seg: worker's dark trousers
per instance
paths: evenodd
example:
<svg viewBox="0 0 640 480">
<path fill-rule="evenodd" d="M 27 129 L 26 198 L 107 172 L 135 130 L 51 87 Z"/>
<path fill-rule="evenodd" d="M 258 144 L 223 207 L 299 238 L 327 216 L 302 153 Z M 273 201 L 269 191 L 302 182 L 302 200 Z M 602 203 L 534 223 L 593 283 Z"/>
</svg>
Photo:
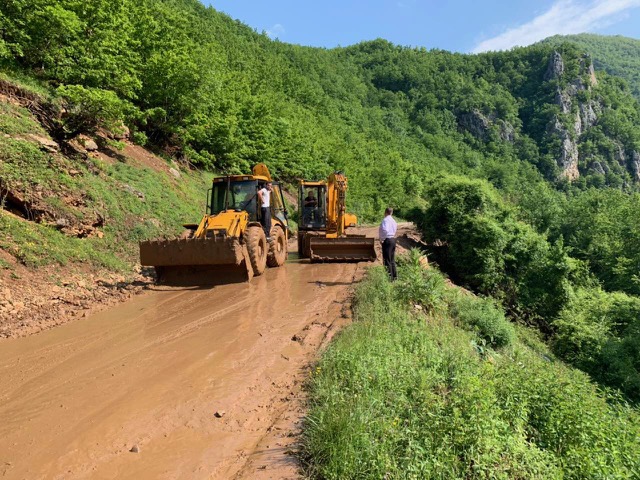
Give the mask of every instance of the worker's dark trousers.
<svg viewBox="0 0 640 480">
<path fill-rule="evenodd" d="M 383 241 L 382 245 L 383 261 L 386 268 L 392 280 L 396 280 L 397 276 L 395 258 L 396 242 L 396 238 L 388 238 Z"/>
<path fill-rule="evenodd" d="M 266 237 L 270 237 L 270 233 L 272 224 L 271 217 L 271 212 L 270 207 L 261 207 L 261 223 L 265 232 Z"/>
</svg>

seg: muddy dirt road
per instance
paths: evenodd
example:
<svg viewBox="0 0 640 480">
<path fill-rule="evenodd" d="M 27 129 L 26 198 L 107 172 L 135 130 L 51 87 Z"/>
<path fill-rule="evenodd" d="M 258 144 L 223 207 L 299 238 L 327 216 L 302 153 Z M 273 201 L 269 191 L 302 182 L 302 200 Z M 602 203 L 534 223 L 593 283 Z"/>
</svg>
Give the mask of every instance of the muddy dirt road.
<svg viewBox="0 0 640 480">
<path fill-rule="evenodd" d="M 271 269 L 248 284 L 218 286 L 212 289 L 156 289 L 110 310 L 30 337 L 6 340 L 0 343 L 0 478 L 20 479 L 117 478 L 156 479 L 163 478 L 285 478 L 295 475 L 296 469 L 287 453 L 286 437 L 299 414 L 296 399 L 308 365 L 327 336 L 348 316 L 350 284 L 363 272 L 365 266 L 351 264 L 313 265 L 293 259 L 285 268 Z"/>
<path fill-rule="evenodd" d="M 314 264 L 298 260 L 293 252 L 285 268 L 270 269 L 247 284 L 230 284 L 207 289 L 156 287 L 114 308 L 28 337 L 0 340 L 0 479 L 273 479 L 298 478 L 298 469 L 290 450 L 295 442 L 296 423 L 304 416 L 301 384 L 308 375 L 307 367 L 336 332 L 349 321 L 352 284 L 362 276 L 368 264 Z M 405 236 L 399 242 L 399 250 L 417 245 L 416 240 Z M 411 224 L 401 224 L 399 234 L 413 232 Z M 359 230 L 372 237 L 377 228 Z"/>
</svg>

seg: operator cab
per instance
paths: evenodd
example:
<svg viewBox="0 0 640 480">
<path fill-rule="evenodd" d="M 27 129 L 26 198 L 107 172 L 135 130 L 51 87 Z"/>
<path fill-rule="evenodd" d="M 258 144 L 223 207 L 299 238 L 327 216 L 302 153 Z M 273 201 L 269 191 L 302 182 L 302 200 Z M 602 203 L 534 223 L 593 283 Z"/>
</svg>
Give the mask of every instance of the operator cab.
<svg viewBox="0 0 640 480">
<path fill-rule="evenodd" d="M 227 177 L 217 177 L 213 179 L 212 186 L 208 193 L 207 211 L 213 216 L 228 210 L 232 210 L 237 212 L 246 211 L 249 216 L 249 221 L 259 221 L 260 211 L 258 204 L 257 192 L 264 187 L 267 182 L 267 178 L 253 176 L 229 176 Z M 272 182 L 271 208 L 272 216 L 280 219 L 285 223 L 287 218 L 287 211 L 284 204 L 281 187 L 277 182 Z"/>
<path fill-rule="evenodd" d="M 248 176 L 242 177 L 217 177 L 213 179 L 212 187 L 209 191 L 207 209 L 212 216 L 228 210 L 241 211 L 247 211 L 249 218 L 255 221 L 257 213 L 256 206 L 256 194 L 258 187 L 258 181 Z"/>
<path fill-rule="evenodd" d="M 300 220 L 300 226 L 306 229 L 321 229 L 326 228 L 326 193 L 327 189 L 326 184 L 318 182 L 319 183 L 307 183 L 300 185 L 299 194 L 299 202 L 301 215 Z"/>
</svg>

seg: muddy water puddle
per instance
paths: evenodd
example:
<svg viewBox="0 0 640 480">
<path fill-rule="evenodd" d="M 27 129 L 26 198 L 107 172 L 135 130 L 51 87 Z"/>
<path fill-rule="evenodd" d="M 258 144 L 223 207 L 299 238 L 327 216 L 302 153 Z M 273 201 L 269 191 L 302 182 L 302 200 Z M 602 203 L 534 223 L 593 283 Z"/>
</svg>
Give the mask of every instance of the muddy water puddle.
<svg viewBox="0 0 640 480">
<path fill-rule="evenodd" d="M 247 479 L 246 459 L 286 408 L 286 397 L 293 390 L 304 365 L 314 357 L 329 322 L 340 315 L 340 301 L 345 301 L 350 284 L 361 267 L 353 264 L 310 264 L 296 260 L 294 255 L 284 268 L 271 269 L 248 284 L 223 285 L 210 288 L 159 288 L 112 309 L 37 335 L 0 342 L 0 477 L 9 479 L 128 478 L 230 478 L 243 468 Z"/>
</svg>

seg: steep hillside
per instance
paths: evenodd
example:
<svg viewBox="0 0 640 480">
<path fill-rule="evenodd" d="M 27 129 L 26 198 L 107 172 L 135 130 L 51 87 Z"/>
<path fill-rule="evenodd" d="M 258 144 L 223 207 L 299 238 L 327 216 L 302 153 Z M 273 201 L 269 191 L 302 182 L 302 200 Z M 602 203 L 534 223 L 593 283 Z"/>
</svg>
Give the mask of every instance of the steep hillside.
<svg viewBox="0 0 640 480">
<path fill-rule="evenodd" d="M 603 70 L 610 74 L 624 79 L 628 82 L 635 97 L 640 100 L 640 40 L 621 36 L 605 36 L 593 34 L 582 34 L 578 35 L 554 36 L 547 39 L 542 43 L 557 45 L 566 42 L 572 42 L 582 50 L 589 53 L 592 57 L 596 70 Z"/>
<path fill-rule="evenodd" d="M 81 136 L 69 143 L 58 143 L 47 133 L 45 118 L 49 99 L 37 89 L 5 79 L 0 79 L 0 248 L 0 336 L 31 332 L 66 321 L 70 315 L 78 315 L 96 306 L 130 296 L 151 279 L 132 268 L 137 260 L 137 240 L 163 234 L 179 233 L 181 222 L 196 219 L 202 214 L 208 175 L 164 159 L 133 144 L 121 134 L 118 140 L 104 130 L 92 138 Z"/>
</svg>

